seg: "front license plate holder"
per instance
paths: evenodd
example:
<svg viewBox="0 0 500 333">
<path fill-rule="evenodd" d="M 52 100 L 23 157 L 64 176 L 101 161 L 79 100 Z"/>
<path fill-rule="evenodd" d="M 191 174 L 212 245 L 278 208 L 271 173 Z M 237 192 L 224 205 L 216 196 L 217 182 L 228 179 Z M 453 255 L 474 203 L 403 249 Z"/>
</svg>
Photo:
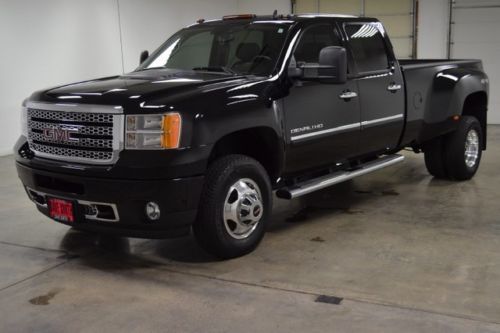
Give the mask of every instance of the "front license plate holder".
<svg viewBox="0 0 500 333">
<path fill-rule="evenodd" d="M 49 216 L 55 220 L 62 222 L 69 223 L 74 223 L 76 218 L 75 213 L 75 203 L 69 200 L 57 198 L 47 198 L 47 202 L 49 211 Z"/>
</svg>

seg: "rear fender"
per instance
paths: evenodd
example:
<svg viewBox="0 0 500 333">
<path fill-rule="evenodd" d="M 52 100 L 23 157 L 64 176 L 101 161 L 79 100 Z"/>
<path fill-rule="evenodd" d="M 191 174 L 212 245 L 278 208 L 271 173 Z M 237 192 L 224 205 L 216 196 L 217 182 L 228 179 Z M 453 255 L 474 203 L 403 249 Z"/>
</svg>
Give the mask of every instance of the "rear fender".
<svg viewBox="0 0 500 333">
<path fill-rule="evenodd" d="M 489 89 L 489 83 L 487 75 L 483 71 L 467 68 L 451 68 L 440 71 L 435 75 L 428 106 L 425 110 L 423 122 L 423 127 L 418 140 L 420 142 L 424 142 L 452 131 L 456 129 L 458 124 L 453 118 L 464 113 L 464 105 L 467 98 L 474 94 L 483 93 L 487 96 Z"/>
</svg>

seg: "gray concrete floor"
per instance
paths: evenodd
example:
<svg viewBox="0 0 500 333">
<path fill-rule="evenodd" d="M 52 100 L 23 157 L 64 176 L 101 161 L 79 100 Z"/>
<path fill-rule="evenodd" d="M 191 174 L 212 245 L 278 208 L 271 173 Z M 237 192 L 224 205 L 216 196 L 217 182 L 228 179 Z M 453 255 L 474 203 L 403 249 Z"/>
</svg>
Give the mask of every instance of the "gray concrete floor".
<svg viewBox="0 0 500 333">
<path fill-rule="evenodd" d="M 142 240 L 90 235 L 73 231 L 40 215 L 26 197 L 15 174 L 12 157 L 0 158 L 0 331 L 99 331 L 248 332 L 500 332 L 500 209 L 498 201 L 500 190 L 500 127 L 489 127 L 489 146 L 478 174 L 472 181 L 459 183 L 436 180 L 426 173 L 422 155 L 406 153 L 406 163 L 352 181 L 296 201 L 276 200 L 273 225 L 258 249 L 248 256 L 230 261 L 218 261 L 204 253 L 190 237 L 173 240 Z M 315 302 L 319 294 L 344 298 L 339 305 Z"/>
</svg>

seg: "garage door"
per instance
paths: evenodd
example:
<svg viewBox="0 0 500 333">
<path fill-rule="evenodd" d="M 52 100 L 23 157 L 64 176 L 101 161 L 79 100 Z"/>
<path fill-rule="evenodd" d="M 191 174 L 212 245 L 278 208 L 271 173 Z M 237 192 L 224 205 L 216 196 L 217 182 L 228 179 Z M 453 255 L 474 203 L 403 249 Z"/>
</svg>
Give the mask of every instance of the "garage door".
<svg viewBox="0 0 500 333">
<path fill-rule="evenodd" d="M 416 1 L 412 0 L 293 0 L 293 12 L 298 14 L 307 13 L 325 13 L 346 14 L 358 16 L 366 16 L 375 17 L 381 20 L 390 35 L 396 53 L 399 58 L 414 58 L 415 52 L 414 42 L 415 28 L 414 19 L 415 5 Z"/>
<path fill-rule="evenodd" d="M 500 99 L 499 95 L 494 93 L 500 86 L 500 0 L 491 1 L 473 0 L 455 0 L 452 9 L 450 48 L 450 56 L 453 58 L 478 58 L 483 60 L 484 67 L 490 79 L 490 99 L 489 103 L 490 111 L 488 115 L 488 119 L 489 123 L 500 124 L 500 109 L 496 106 L 500 105 Z"/>
</svg>

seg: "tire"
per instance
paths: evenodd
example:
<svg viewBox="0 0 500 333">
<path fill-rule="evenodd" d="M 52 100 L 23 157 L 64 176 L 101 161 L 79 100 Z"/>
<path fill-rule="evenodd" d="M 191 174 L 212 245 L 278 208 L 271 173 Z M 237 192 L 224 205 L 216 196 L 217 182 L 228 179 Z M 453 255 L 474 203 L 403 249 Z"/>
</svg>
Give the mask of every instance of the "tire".
<svg viewBox="0 0 500 333">
<path fill-rule="evenodd" d="M 448 173 L 448 177 L 453 180 L 470 180 L 475 174 L 479 166 L 482 154 L 482 149 L 483 135 L 481 126 L 478 120 L 472 116 L 464 116 L 461 119 L 458 129 L 446 137 L 446 148 L 444 154 L 445 167 Z"/>
<path fill-rule="evenodd" d="M 444 157 L 444 137 L 439 137 L 425 144 L 424 149 L 424 154 L 425 164 L 427 169 L 430 174 L 437 178 L 445 179 L 449 177 L 446 171 Z"/>
<path fill-rule="evenodd" d="M 476 173 L 480 163 L 482 152 L 482 129 L 478 120 L 472 116 L 464 116 L 461 119 L 457 130 L 445 136 L 439 137 L 429 142 L 424 145 L 425 161 L 426 167 L 430 174 L 437 178 L 455 180 L 470 180 Z M 469 146 L 469 152 L 465 151 Z M 468 161 L 466 153 L 469 154 Z"/>
<path fill-rule="evenodd" d="M 193 226 L 194 235 L 200 245 L 208 252 L 222 259 L 235 258 L 246 254 L 254 250 L 263 238 L 272 208 L 272 193 L 270 181 L 266 171 L 258 161 L 243 155 L 227 155 L 213 162 L 208 169 L 196 220 Z"/>
</svg>

